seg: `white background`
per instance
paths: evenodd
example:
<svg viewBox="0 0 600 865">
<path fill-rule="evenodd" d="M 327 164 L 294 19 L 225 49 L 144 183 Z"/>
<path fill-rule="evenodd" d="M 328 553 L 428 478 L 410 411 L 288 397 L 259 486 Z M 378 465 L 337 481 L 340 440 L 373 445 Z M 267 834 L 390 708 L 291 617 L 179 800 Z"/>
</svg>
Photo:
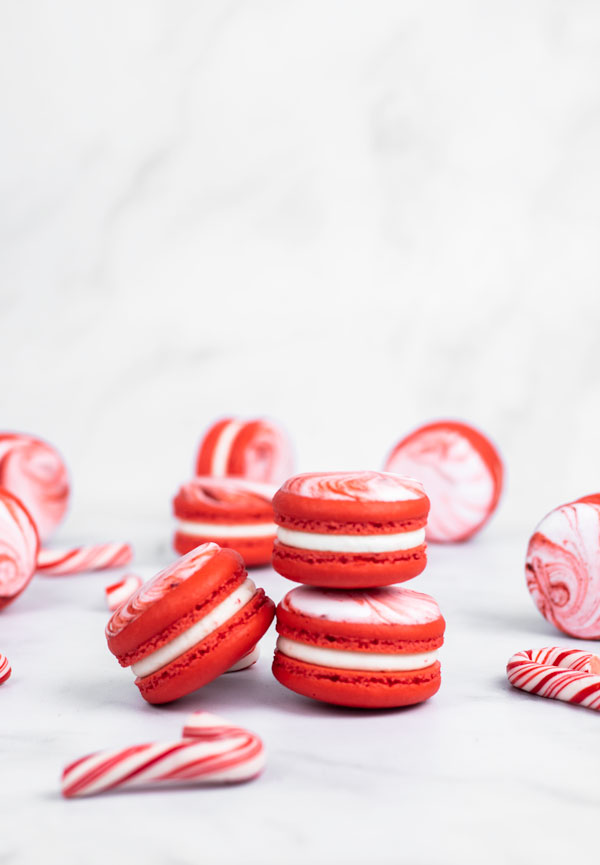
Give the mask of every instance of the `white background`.
<svg viewBox="0 0 600 865">
<path fill-rule="evenodd" d="M 98 505 L 128 514 L 132 508 L 166 512 L 173 489 L 190 471 L 195 444 L 204 426 L 221 413 L 271 414 L 294 434 L 301 469 L 378 467 L 397 437 L 424 419 L 452 415 L 478 423 L 497 440 L 509 464 L 509 489 L 499 521 L 532 524 L 554 503 L 600 487 L 599 385 L 600 11 L 594 2 L 391 3 L 70 2 L 3 4 L 0 21 L 1 116 L 0 153 L 1 354 L 0 381 L 3 426 L 41 433 L 57 444 L 67 457 L 74 478 L 74 517 L 92 518 Z"/>
<path fill-rule="evenodd" d="M 462 417 L 484 428 L 497 442 L 506 460 L 509 483 L 498 516 L 473 547 L 471 588 L 483 593 L 492 574 L 504 584 L 507 608 L 517 610 L 543 644 L 557 638 L 536 614 L 523 588 L 522 553 L 533 526 L 551 506 L 600 488 L 599 399 L 600 259 L 600 9 L 595 2 L 223 2 L 58 2 L 0 5 L 0 402 L 3 427 L 41 434 L 66 455 L 73 479 L 73 507 L 61 535 L 70 540 L 134 539 L 145 576 L 168 558 L 170 496 L 188 475 L 201 431 L 220 414 L 269 415 L 283 422 L 295 440 L 299 469 L 379 468 L 399 436 L 426 419 L 442 416 Z M 490 549 L 501 549 L 504 537 L 512 546 L 503 571 L 490 565 Z M 491 676 L 502 678 L 504 645 Z"/>
</svg>

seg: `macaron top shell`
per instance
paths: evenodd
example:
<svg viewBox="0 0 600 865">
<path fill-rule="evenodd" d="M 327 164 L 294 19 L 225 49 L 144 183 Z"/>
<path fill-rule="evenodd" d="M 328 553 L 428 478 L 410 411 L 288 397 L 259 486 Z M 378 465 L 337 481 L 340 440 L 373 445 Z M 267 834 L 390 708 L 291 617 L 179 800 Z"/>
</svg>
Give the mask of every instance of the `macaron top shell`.
<svg viewBox="0 0 600 865">
<path fill-rule="evenodd" d="M 145 657 L 170 640 L 181 627 L 190 627 L 205 616 L 229 594 L 245 581 L 247 575 L 241 556 L 233 550 L 219 547 L 216 543 L 205 543 L 188 553 L 144 584 L 113 614 L 106 627 L 106 636 L 109 647 L 123 665 L 130 665 Z"/>
<path fill-rule="evenodd" d="M 405 529 L 422 527 L 426 521 L 429 508 L 429 501 L 420 482 L 416 480 L 385 472 L 363 471 L 359 472 L 311 473 L 298 475 L 287 480 L 274 496 L 273 503 L 276 521 L 279 525 L 296 527 L 305 520 L 314 531 L 358 533 L 365 524 L 372 524 L 377 532 L 394 532 L 400 526 Z"/>
<path fill-rule="evenodd" d="M 220 522 L 273 519 L 273 511 L 271 501 L 276 488 L 270 485 L 238 478 L 217 478 L 202 475 L 181 486 L 173 501 L 174 513 L 181 518 L 196 519 L 200 518 Z"/>
<path fill-rule="evenodd" d="M 289 591 L 277 607 L 278 631 L 291 637 L 327 647 L 333 647 L 337 638 L 344 643 L 349 640 L 357 644 L 362 651 L 381 652 L 384 643 L 387 651 L 403 653 L 433 649 L 442 645 L 445 623 L 436 601 L 431 596 L 397 586 L 353 591 L 343 591 L 302 586 Z"/>
</svg>

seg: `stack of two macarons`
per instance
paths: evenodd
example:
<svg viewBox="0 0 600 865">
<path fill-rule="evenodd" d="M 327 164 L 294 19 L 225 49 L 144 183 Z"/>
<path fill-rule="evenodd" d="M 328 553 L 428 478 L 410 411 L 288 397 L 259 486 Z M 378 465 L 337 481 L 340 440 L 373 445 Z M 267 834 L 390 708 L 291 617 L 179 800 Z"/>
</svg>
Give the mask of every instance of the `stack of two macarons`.
<svg viewBox="0 0 600 865">
<path fill-rule="evenodd" d="M 436 693 L 440 685 L 440 665 L 436 654 L 443 642 L 445 622 L 433 597 L 395 585 L 419 575 L 426 566 L 425 529 L 430 503 L 420 483 L 388 472 L 309 473 L 288 479 L 274 496 L 273 503 L 277 532 L 272 565 L 284 577 L 305 584 L 288 592 L 276 609 L 278 637 L 272 671 L 280 683 L 302 695 L 340 705 L 369 708 L 396 707 L 422 702 Z"/>
</svg>

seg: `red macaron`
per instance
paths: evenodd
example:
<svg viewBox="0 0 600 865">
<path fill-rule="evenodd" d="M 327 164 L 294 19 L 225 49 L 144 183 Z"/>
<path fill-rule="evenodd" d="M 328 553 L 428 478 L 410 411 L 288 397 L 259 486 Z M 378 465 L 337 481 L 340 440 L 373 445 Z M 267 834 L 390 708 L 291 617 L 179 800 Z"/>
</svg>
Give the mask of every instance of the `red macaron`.
<svg viewBox="0 0 600 865">
<path fill-rule="evenodd" d="M 282 575 L 294 581 L 317 586 L 348 589 L 388 585 L 413 578 L 422 572 L 426 564 L 425 529 L 429 507 L 429 501 L 420 482 L 388 473 L 364 472 L 311 473 L 299 475 L 287 480 L 274 496 L 273 503 L 277 533 L 273 556 L 273 567 Z"/>
<path fill-rule="evenodd" d="M 350 707 L 371 708 L 398 707 L 422 702 L 436 693 L 440 686 L 440 664 L 436 657 L 438 648 L 442 645 L 445 623 L 435 600 L 429 596 L 400 587 L 389 587 L 359 591 L 340 591 L 301 586 L 289 592 L 277 607 L 277 630 L 279 634 L 273 665 L 273 673 L 280 683 L 302 695 L 326 702 Z"/>
<path fill-rule="evenodd" d="M 246 421 L 235 418 L 225 418 L 212 425 L 204 435 L 200 443 L 196 460 L 196 474 L 200 476 L 210 475 L 218 477 L 235 476 L 266 483 L 279 484 L 293 472 L 293 450 L 289 437 L 280 426 L 271 421 L 264 419 Z"/>
<path fill-rule="evenodd" d="M 457 542 L 467 540 L 479 531 L 490 519 L 497 507 L 503 486 L 503 464 L 497 448 L 485 434 L 464 422 L 444 420 L 423 425 L 398 442 L 385 462 L 385 470 L 415 476 L 423 483 L 431 502 L 426 534 L 430 542 Z"/>
<path fill-rule="evenodd" d="M 131 667 L 141 694 L 149 703 L 165 703 L 179 698 L 203 686 L 225 672 L 249 654 L 268 628 L 274 616 L 274 603 L 247 576 L 242 559 L 235 551 L 209 543 L 194 549 L 139 588 L 112 616 L 106 628 L 108 647 L 122 666 Z"/>
<path fill-rule="evenodd" d="M 270 563 L 276 529 L 271 501 L 276 488 L 268 485 L 239 478 L 225 478 L 199 477 L 183 485 L 173 500 L 173 511 L 177 522 L 173 545 L 177 553 L 184 554 L 200 544 L 210 540 L 233 549 L 241 554 L 247 566 L 264 565 Z"/>
</svg>

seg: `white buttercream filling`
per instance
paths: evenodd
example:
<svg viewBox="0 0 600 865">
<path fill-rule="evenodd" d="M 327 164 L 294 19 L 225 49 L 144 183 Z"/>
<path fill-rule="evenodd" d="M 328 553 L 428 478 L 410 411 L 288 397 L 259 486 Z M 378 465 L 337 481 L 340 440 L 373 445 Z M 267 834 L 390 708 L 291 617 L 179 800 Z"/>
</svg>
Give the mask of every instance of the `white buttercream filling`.
<svg viewBox="0 0 600 865">
<path fill-rule="evenodd" d="M 298 548 L 320 551 L 358 553 L 374 553 L 413 549 L 425 543 L 425 529 L 391 534 L 361 535 L 329 534 L 306 532 L 292 530 L 277 526 L 277 539 L 286 545 Z"/>
<path fill-rule="evenodd" d="M 142 678 L 150 675 L 170 663 L 207 637 L 242 609 L 252 598 L 256 592 L 256 586 L 252 580 L 246 579 L 244 583 L 238 587 L 204 617 L 151 654 L 132 665 L 131 669 L 135 676 Z"/>
<path fill-rule="evenodd" d="M 283 636 L 279 636 L 277 642 L 277 649 L 289 657 L 312 664 L 325 667 L 353 670 L 374 671 L 406 671 L 423 669 L 434 664 L 437 658 L 437 651 L 414 654 L 399 654 L 360 652 L 324 648 L 295 641 Z"/>
<path fill-rule="evenodd" d="M 232 445 L 237 434 L 243 425 L 243 422 L 233 420 L 226 425 L 221 432 L 217 441 L 213 454 L 211 464 L 211 475 L 221 477 L 227 475 L 227 467 Z"/>
<path fill-rule="evenodd" d="M 277 528 L 275 523 L 268 522 L 237 524 L 225 524 L 192 520 L 178 520 L 175 525 L 178 532 L 197 537 L 236 538 L 258 538 L 275 536 Z"/>
</svg>

